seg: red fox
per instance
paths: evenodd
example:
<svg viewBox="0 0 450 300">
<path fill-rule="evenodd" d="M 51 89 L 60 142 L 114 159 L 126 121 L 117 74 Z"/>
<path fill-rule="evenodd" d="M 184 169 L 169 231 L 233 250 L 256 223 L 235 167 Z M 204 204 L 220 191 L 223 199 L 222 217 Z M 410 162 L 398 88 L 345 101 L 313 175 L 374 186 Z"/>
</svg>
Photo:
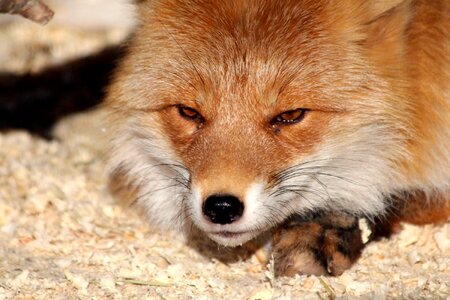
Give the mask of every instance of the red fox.
<svg viewBox="0 0 450 300">
<path fill-rule="evenodd" d="M 143 208 L 149 220 L 164 228 L 197 228 L 215 242 L 227 246 L 240 245 L 266 232 L 272 232 L 275 267 L 278 275 L 309 274 L 339 275 L 356 261 L 363 247 L 357 219 L 365 216 L 372 225 L 372 239 L 390 235 L 403 221 L 419 224 L 445 222 L 450 216 L 450 3 L 446 0 L 338 1 L 318 0 L 151 0 L 139 5 L 139 24 L 110 86 L 106 104 L 111 108 L 111 189 L 120 197 Z"/>
</svg>

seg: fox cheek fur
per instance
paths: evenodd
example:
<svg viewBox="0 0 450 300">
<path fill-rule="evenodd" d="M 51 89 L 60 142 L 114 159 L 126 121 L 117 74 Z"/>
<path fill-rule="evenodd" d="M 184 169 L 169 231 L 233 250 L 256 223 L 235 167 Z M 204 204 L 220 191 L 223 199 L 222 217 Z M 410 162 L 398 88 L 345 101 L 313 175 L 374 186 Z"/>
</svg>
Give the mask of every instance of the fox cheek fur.
<svg viewBox="0 0 450 300">
<path fill-rule="evenodd" d="M 111 187 L 118 196 L 143 207 L 152 222 L 167 228 L 196 226 L 220 243 L 233 246 L 246 241 L 279 224 L 294 214 L 299 215 L 318 210 L 344 211 L 356 215 L 377 216 L 385 212 L 388 199 L 395 195 L 419 190 L 429 202 L 435 198 L 447 201 L 450 188 L 450 147 L 448 87 L 450 66 L 438 38 L 423 39 L 414 24 L 428 11 L 448 10 L 442 0 L 429 5 L 422 1 L 394 1 L 385 7 L 372 1 L 355 0 L 349 1 L 201 1 L 161 0 L 144 2 L 140 8 L 140 23 L 109 89 L 108 104 L 111 109 Z M 303 108 L 306 115 L 296 124 L 283 124 L 276 121 L 280 114 Z M 204 205 L 214 196 L 213 209 L 226 210 L 228 217 L 219 221 Z M 425 47 L 441 61 L 420 57 L 416 49 Z M 444 28 L 443 21 L 436 17 L 430 27 Z M 442 40 L 448 38 L 450 33 L 434 29 Z"/>
</svg>

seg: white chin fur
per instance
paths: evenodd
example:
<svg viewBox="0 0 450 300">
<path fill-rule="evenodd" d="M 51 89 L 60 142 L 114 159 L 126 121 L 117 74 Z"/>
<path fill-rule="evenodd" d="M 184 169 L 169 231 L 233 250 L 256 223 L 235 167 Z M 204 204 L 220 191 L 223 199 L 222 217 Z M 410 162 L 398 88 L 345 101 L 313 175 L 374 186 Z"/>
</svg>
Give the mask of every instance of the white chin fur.
<svg viewBox="0 0 450 300">
<path fill-rule="evenodd" d="M 243 244 L 251 240 L 256 237 L 259 233 L 260 232 L 251 231 L 253 232 L 248 232 L 236 234 L 232 234 L 228 236 L 225 234 L 219 234 L 207 233 L 207 236 L 215 242 L 224 246 L 231 247 L 241 246 Z"/>
</svg>

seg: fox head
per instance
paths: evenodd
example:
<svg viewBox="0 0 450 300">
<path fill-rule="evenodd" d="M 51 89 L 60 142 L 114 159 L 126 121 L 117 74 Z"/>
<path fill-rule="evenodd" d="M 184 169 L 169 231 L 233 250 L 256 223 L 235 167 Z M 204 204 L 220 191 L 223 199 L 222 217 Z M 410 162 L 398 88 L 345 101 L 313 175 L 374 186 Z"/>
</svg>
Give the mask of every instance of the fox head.
<svg viewBox="0 0 450 300">
<path fill-rule="evenodd" d="M 402 147 L 409 111 L 406 102 L 392 100 L 391 95 L 403 95 L 404 88 L 389 81 L 390 73 L 402 71 L 402 36 L 407 19 L 403 5 L 382 7 L 363 0 L 336 1 L 308 0 L 249 0 L 209 1 L 156 0 L 144 2 L 140 8 L 140 24 L 130 43 L 127 55 L 121 63 L 109 91 L 108 103 L 112 111 L 112 145 L 110 163 L 114 190 L 126 190 L 131 202 L 142 205 L 151 221 L 166 227 L 193 225 L 221 244 L 232 246 L 240 244 L 277 225 L 290 216 L 323 209 L 342 210 L 352 213 L 369 215 L 383 210 L 385 196 L 396 188 L 396 160 L 406 155 Z"/>
</svg>

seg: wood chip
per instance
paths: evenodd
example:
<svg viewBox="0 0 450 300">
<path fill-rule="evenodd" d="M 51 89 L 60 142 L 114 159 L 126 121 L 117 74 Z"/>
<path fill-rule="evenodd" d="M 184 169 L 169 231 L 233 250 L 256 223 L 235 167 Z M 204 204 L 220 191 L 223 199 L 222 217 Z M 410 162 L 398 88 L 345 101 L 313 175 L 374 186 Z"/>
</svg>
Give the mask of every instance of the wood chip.
<svg viewBox="0 0 450 300">
<path fill-rule="evenodd" d="M 114 277 L 110 275 L 106 275 L 106 276 L 101 277 L 100 281 L 100 285 L 103 289 L 110 290 L 114 290 L 116 285 Z"/>
<path fill-rule="evenodd" d="M 371 234 L 372 233 L 369 225 L 366 219 L 365 218 L 359 220 L 359 227 L 361 231 L 361 235 L 362 241 L 363 243 L 367 243 Z"/>
<path fill-rule="evenodd" d="M 76 275 L 70 272 L 69 270 L 65 270 L 64 273 L 64 274 L 69 281 L 78 289 L 81 290 L 85 290 L 89 285 L 89 281 L 84 278 L 84 277 L 80 275 Z"/>
<path fill-rule="evenodd" d="M 11 282 L 11 286 L 15 288 L 17 288 L 24 284 L 27 279 L 29 275 L 29 271 L 27 270 L 23 270 L 20 274 L 15 277 Z"/>
<path fill-rule="evenodd" d="M 266 265 L 269 261 L 270 257 L 270 255 L 265 248 L 260 248 L 262 249 L 258 249 L 255 253 L 255 255 L 257 259 L 262 265 Z"/>
<path fill-rule="evenodd" d="M 450 230 L 441 230 L 443 231 L 436 232 L 433 237 L 435 241 L 441 252 L 446 253 L 448 254 L 450 251 Z"/>
<path fill-rule="evenodd" d="M 269 289 L 261 289 L 253 292 L 247 299 L 250 300 L 268 300 L 273 298 L 273 290 Z"/>
</svg>

